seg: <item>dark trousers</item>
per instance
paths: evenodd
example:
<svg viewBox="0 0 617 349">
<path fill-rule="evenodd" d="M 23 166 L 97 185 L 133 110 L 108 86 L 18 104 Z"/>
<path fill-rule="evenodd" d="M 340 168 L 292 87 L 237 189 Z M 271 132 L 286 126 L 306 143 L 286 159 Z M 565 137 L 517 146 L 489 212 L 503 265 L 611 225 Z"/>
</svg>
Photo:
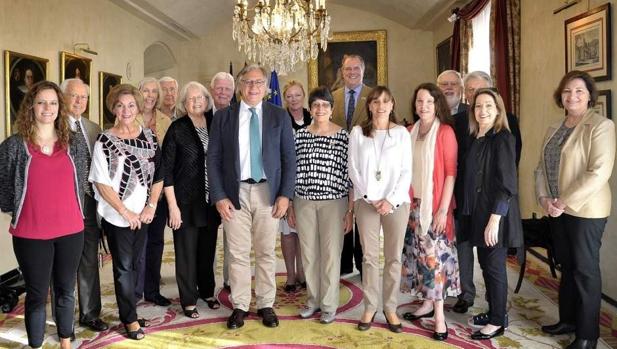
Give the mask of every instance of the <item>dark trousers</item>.
<svg viewBox="0 0 617 349">
<path fill-rule="evenodd" d="M 197 286 L 197 249 L 198 239 L 200 234 L 206 234 L 206 227 L 196 227 L 183 224 L 179 229 L 173 231 L 175 258 L 176 279 L 178 286 L 180 301 L 183 308 L 189 306 L 196 305 L 199 294 Z"/>
<path fill-rule="evenodd" d="M 559 310 L 560 322 L 576 325 L 576 338 L 595 340 L 599 337 L 599 322 L 602 286 L 599 259 L 601 240 L 607 219 L 603 218 L 594 219 L 575 217 L 567 214 L 563 214 L 559 217 L 551 219 L 553 239 L 556 260 L 561 266 L 561 279 L 559 291 Z"/>
<path fill-rule="evenodd" d="M 156 295 L 160 294 L 161 265 L 164 246 L 164 232 L 168 215 L 168 208 L 166 200 L 163 197 L 158 203 L 153 221 L 150 223 L 146 234 L 144 247 L 138 260 L 137 272 L 137 279 L 135 289 L 137 299 L 144 297 L 152 300 Z"/>
<path fill-rule="evenodd" d="M 137 321 L 136 303 L 135 294 L 135 285 L 137 261 L 142 250 L 148 225 L 142 224 L 140 229 L 131 231 L 130 227 L 118 227 L 102 219 L 103 230 L 106 234 L 112 258 L 114 282 L 116 298 L 121 322 L 127 324 Z"/>
<path fill-rule="evenodd" d="M 73 320 L 75 303 L 74 294 L 77 270 L 84 242 L 84 236 L 81 232 L 50 240 L 38 240 L 13 237 L 13 249 L 20 268 L 23 274 L 26 288 L 25 305 L 25 322 L 29 345 L 33 347 L 41 347 L 44 338 L 46 315 L 46 305 L 50 281 L 53 280 L 55 304 L 55 314 L 59 338 L 69 338 L 73 331 Z"/>
<path fill-rule="evenodd" d="M 341 255 L 341 273 L 349 273 L 353 272 L 354 261 L 357 270 L 362 274 L 362 261 L 363 257 L 362 246 L 361 246 L 358 228 L 356 223 L 354 227 L 354 231 L 349 233 L 345 235 Z"/>
<path fill-rule="evenodd" d="M 476 292 L 476 290 L 473 279 L 474 275 L 474 260 L 473 245 L 468 241 L 463 241 L 457 240 L 456 246 L 458 255 L 459 269 L 461 288 L 461 294 L 457 297 L 469 303 L 474 303 Z"/>
<path fill-rule="evenodd" d="M 508 248 L 504 247 L 498 248 L 477 247 L 478 257 L 479 263 L 481 267 L 486 288 L 487 298 L 489 306 L 489 324 L 497 326 L 504 326 L 504 322 L 505 318 L 507 301 L 507 281 L 506 260 Z"/>
<path fill-rule="evenodd" d="M 220 215 L 214 206 L 208 206 L 206 211 L 207 223 L 205 233 L 199 234 L 198 239 L 197 249 L 199 252 L 197 255 L 197 281 L 199 296 L 204 299 L 213 297 L 215 288 L 214 260 L 216 253 L 216 247 L 218 231 L 221 221 Z"/>
<path fill-rule="evenodd" d="M 79 265 L 77 277 L 78 281 L 79 318 L 80 322 L 88 322 L 99 318 L 101 311 L 100 279 L 99 274 L 99 244 L 101 236 L 101 232 L 97 225 L 96 206 L 97 204 L 95 199 L 89 195 L 85 195 L 84 206 L 84 223 L 85 227 L 84 232 L 84 246 Z"/>
</svg>

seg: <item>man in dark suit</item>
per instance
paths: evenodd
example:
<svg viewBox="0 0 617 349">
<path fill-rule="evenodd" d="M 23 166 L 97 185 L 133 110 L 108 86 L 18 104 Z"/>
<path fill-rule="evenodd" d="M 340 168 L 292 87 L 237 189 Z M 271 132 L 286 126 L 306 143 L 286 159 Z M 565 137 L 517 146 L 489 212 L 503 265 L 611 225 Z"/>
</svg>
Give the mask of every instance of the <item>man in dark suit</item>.
<svg viewBox="0 0 617 349">
<path fill-rule="evenodd" d="M 365 67 L 364 59 L 360 56 L 351 54 L 343 56 L 341 67 L 341 71 L 344 84 L 344 87 L 336 90 L 332 93 L 334 102 L 333 116 L 332 121 L 340 126 L 350 132 L 353 127 L 361 124 L 367 120 L 366 108 L 365 107 L 366 99 L 370 91 L 369 87 L 363 84 L 363 79 Z M 362 261 L 363 255 L 357 226 L 353 233 L 345 235 L 341 257 L 341 274 L 348 274 L 353 272 L 354 259 L 356 268 L 362 275 Z"/>
<path fill-rule="evenodd" d="M 89 88 L 81 79 L 66 79 L 61 85 L 69 115 L 69 123 L 72 131 L 76 133 L 76 144 L 87 148 L 88 159 L 87 160 L 88 167 L 84 172 L 85 197 L 84 202 L 84 246 L 78 270 L 79 323 L 94 331 L 104 331 L 108 329 L 108 325 L 100 319 L 101 307 L 99 268 L 99 243 L 101 236 L 101 232 L 97 225 L 96 202 L 94 198 L 91 185 L 87 180 L 91 158 L 91 153 L 98 134 L 101 132 L 101 128 L 95 123 L 82 116 L 86 109 L 88 101 Z"/>
<path fill-rule="evenodd" d="M 294 191 L 296 167 L 294 138 L 289 116 L 285 110 L 263 101 L 267 88 L 267 71 L 258 65 L 253 64 L 245 66 L 239 74 L 239 86 L 241 101 L 215 113 L 208 148 L 207 164 L 211 198 L 221 216 L 229 245 L 231 297 L 234 309 L 227 322 L 227 328 L 234 329 L 242 327 L 248 312 L 251 299 L 251 281 L 250 252 L 252 243 L 255 253 L 255 288 L 257 312 L 265 326 L 276 327 L 280 323 L 272 307 L 276 293 L 275 269 L 276 265 L 275 246 L 279 221 L 285 214 Z"/>
</svg>

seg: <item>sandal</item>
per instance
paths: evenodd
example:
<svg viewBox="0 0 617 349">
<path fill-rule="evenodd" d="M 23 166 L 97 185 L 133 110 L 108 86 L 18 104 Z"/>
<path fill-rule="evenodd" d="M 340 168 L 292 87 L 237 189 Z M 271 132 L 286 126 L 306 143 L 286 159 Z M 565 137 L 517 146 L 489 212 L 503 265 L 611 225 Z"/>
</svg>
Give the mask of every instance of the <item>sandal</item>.
<svg viewBox="0 0 617 349">
<path fill-rule="evenodd" d="M 143 318 L 141 318 L 137 320 L 137 321 L 142 328 L 147 328 L 151 326 L 151 325 L 150 321 Z"/>
<path fill-rule="evenodd" d="M 192 309 L 187 309 L 185 308 L 183 309 L 184 315 L 190 318 L 195 319 L 199 318 L 199 316 L 200 316 L 196 307 Z"/>
<path fill-rule="evenodd" d="M 126 332 L 127 338 L 134 340 L 141 340 L 145 338 L 145 334 L 142 328 L 141 327 L 138 329 L 134 331 L 131 331 L 129 330 L 127 325 L 125 323 L 124 326 Z"/>
<path fill-rule="evenodd" d="M 217 299 L 212 297 L 213 298 L 208 298 L 205 300 L 209 308 L 215 310 L 220 308 L 220 304 L 218 300 Z"/>
</svg>

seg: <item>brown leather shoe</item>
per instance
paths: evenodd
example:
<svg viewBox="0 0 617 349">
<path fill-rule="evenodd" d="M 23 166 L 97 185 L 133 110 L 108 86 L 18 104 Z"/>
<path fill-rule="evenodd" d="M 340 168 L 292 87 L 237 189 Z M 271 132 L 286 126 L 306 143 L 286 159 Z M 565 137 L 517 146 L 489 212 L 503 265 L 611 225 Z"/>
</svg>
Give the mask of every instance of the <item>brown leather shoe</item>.
<svg viewBox="0 0 617 349">
<path fill-rule="evenodd" d="M 249 313 L 240 309 L 235 308 L 227 321 L 227 327 L 230 329 L 235 329 L 240 328 L 244 326 L 244 318 L 248 316 Z"/>
<path fill-rule="evenodd" d="M 262 317 L 262 322 L 265 326 L 270 327 L 276 327 L 279 325 L 279 321 L 273 309 L 269 307 L 265 307 L 267 308 L 262 308 L 257 311 L 258 316 Z"/>
</svg>

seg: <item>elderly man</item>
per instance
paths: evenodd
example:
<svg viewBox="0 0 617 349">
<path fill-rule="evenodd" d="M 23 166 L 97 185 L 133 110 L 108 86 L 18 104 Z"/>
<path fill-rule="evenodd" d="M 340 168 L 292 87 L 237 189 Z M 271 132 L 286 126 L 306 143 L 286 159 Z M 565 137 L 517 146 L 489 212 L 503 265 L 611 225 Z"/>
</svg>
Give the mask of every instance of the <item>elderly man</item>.
<svg viewBox="0 0 617 349">
<path fill-rule="evenodd" d="M 91 158 L 91 152 L 97 136 L 101 131 L 100 127 L 95 123 L 82 116 L 86 109 L 89 95 L 89 87 L 79 79 L 66 79 L 60 86 L 64 96 L 69 116 L 69 123 L 72 131 L 76 132 L 76 144 L 87 148 L 88 159 L 87 160 L 88 168 L 82 172 L 84 176 L 85 194 L 84 205 L 84 246 L 78 272 L 79 323 L 94 331 L 104 331 L 108 329 L 108 325 L 100 319 L 101 305 L 98 250 L 101 233 L 97 225 L 96 204 L 91 185 L 87 180 Z"/>
<path fill-rule="evenodd" d="M 365 67 L 364 59 L 360 55 L 350 54 L 343 57 L 341 69 L 344 87 L 337 90 L 332 93 L 334 101 L 333 121 L 348 131 L 350 131 L 354 126 L 362 124 L 367 118 L 365 104 L 370 88 L 363 83 Z M 345 235 L 341 257 L 341 275 L 352 273 L 355 259 L 356 268 L 362 276 L 362 261 L 363 255 L 358 230 L 356 227 L 354 233 Z"/>
<path fill-rule="evenodd" d="M 468 105 L 461 102 L 463 91 L 463 81 L 460 73 L 453 70 L 447 70 L 438 75 L 437 82 L 438 86 L 445 95 L 451 115 L 455 115 L 463 112 L 467 112 Z"/>
<path fill-rule="evenodd" d="M 213 76 L 210 86 L 210 92 L 213 98 L 213 104 L 212 109 L 206 112 L 206 119 L 211 120 L 216 111 L 223 109 L 229 106 L 233 96 L 235 88 L 235 84 L 233 76 L 226 72 L 218 72 Z M 214 279 L 211 262 L 211 257 L 204 253 L 198 254 L 198 275 L 197 279 L 200 298 L 217 308 L 219 307 L 218 302 L 215 298 L 207 298 L 212 293 L 208 290 L 214 289 L 215 285 L 213 283 Z M 224 229 L 223 234 L 224 255 L 223 266 L 223 285 L 226 290 L 230 291 L 229 280 L 229 249 L 226 240 L 226 234 Z M 198 242 L 199 246 L 198 251 L 210 251 L 208 245 L 212 242 L 210 237 L 200 235 Z"/>
<path fill-rule="evenodd" d="M 177 80 L 168 76 L 166 76 L 159 79 L 159 83 L 161 90 L 161 94 L 162 98 L 160 106 L 160 111 L 169 117 L 174 120 L 182 115 L 177 115 L 176 108 L 176 103 L 178 95 L 178 84 Z"/>
<path fill-rule="evenodd" d="M 243 68 L 239 75 L 241 102 L 216 112 L 211 130 L 207 161 L 210 196 L 221 216 L 229 245 L 231 297 L 234 309 L 227 322 L 227 328 L 234 329 L 242 327 L 248 312 L 251 299 L 251 280 L 250 253 L 252 244 L 255 252 L 255 288 L 257 312 L 266 327 L 276 327 L 280 323 L 272 307 L 276 293 L 275 268 L 276 264 L 275 245 L 279 221 L 285 214 L 294 191 L 295 177 L 295 145 L 290 119 L 286 111 L 263 100 L 267 90 L 267 73 L 263 67 L 253 64 Z"/>
</svg>

